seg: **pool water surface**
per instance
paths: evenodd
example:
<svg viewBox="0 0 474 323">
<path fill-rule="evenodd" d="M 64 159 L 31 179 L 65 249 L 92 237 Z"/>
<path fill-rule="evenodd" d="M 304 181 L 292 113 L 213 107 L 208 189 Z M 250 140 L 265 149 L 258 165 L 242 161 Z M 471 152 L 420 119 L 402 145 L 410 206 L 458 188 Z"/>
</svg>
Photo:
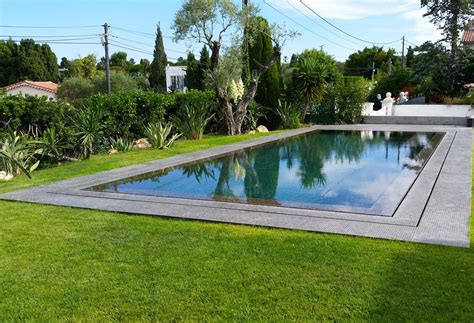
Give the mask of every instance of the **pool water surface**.
<svg viewBox="0 0 474 323">
<path fill-rule="evenodd" d="M 391 217 L 443 137 L 444 133 L 430 132 L 326 131 L 317 131 L 238 151 L 222 156 L 206 160 L 202 160 L 92 187 L 90 190 L 105 192 L 216 201 L 297 208 L 359 213 Z"/>
</svg>

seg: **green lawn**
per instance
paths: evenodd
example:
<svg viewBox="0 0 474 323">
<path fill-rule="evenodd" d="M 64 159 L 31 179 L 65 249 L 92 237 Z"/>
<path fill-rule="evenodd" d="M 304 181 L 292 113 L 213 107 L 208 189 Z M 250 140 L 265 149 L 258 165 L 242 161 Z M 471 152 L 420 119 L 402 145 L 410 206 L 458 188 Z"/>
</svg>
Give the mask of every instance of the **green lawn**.
<svg viewBox="0 0 474 323">
<path fill-rule="evenodd" d="M 25 320 L 185 320 L 193 319 L 214 320 L 279 320 L 300 319 L 323 320 L 357 320 L 474 321 L 474 250 L 335 235 L 179 220 L 22 203 L 0 202 L 0 321 Z M 236 137 L 208 137 L 199 142 L 181 141 L 168 151 L 145 150 L 110 156 L 95 156 L 90 160 L 35 172 L 33 180 L 20 178 L 8 183 L 0 183 L 0 193 L 133 164 L 246 139 L 248 135 Z"/>
</svg>

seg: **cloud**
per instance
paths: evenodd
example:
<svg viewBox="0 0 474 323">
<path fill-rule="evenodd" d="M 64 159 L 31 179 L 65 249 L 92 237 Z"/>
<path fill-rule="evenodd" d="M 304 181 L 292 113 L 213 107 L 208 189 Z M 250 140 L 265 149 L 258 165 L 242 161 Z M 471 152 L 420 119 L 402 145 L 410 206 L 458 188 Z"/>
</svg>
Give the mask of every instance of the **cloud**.
<svg viewBox="0 0 474 323">
<path fill-rule="evenodd" d="M 420 44 L 424 42 L 429 40 L 434 42 L 442 38 L 442 36 L 439 29 L 438 29 L 431 23 L 427 17 L 423 17 L 424 13 L 426 12 L 425 9 L 418 9 L 402 14 L 403 17 L 407 22 L 410 26 L 410 30 L 407 31 L 411 33 L 406 35 L 413 43 Z"/>
<path fill-rule="evenodd" d="M 316 11 L 325 18 L 334 19 L 349 20 L 360 19 L 384 15 L 402 14 L 408 11 L 412 11 L 414 8 L 419 7 L 419 0 L 385 0 L 382 2 L 379 0 L 360 0 L 356 2 L 352 0 L 333 0 L 329 1 L 325 0 L 303 0 L 306 5 Z M 298 0 L 281 0 L 277 1 L 273 0 L 273 4 L 277 4 L 281 7 L 291 10 L 309 10 Z"/>
</svg>

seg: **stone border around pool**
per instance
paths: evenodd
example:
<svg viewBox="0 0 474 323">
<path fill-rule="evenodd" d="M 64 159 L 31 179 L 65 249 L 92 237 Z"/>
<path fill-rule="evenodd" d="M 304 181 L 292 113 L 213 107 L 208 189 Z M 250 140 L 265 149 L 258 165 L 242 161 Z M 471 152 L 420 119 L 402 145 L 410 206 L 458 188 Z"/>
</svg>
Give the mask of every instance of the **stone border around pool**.
<svg viewBox="0 0 474 323">
<path fill-rule="evenodd" d="M 469 222 L 471 199 L 472 128 L 417 125 L 366 125 L 317 126 L 280 133 L 236 143 L 99 173 L 23 190 L 0 195 L 0 199 L 128 213 L 252 225 L 351 235 L 378 238 L 469 247 Z M 317 130 L 351 130 L 384 131 L 428 131 L 445 132 L 444 137 L 399 206 L 393 217 L 388 217 L 341 212 L 316 210 L 210 201 L 89 191 L 84 189 L 94 186 L 149 172 L 198 160 L 212 158 L 243 149 Z"/>
</svg>

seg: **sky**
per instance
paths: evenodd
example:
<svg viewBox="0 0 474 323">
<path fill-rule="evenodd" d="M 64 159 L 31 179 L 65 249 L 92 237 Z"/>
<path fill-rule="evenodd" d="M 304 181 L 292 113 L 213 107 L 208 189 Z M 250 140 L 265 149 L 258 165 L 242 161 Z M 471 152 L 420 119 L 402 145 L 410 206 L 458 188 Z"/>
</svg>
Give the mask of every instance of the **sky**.
<svg viewBox="0 0 474 323">
<path fill-rule="evenodd" d="M 154 39 L 157 24 L 160 23 L 169 60 L 187 56 L 185 52 L 192 50 L 197 56 L 203 45 L 192 41 L 173 42 L 171 26 L 176 12 L 182 4 L 181 0 L 40 0 L 0 0 L 0 39 L 5 39 L 13 35 L 14 39 L 29 38 L 48 42 L 58 58 L 65 57 L 72 59 L 82 57 L 92 53 L 99 58 L 105 55 L 100 39 L 103 29 L 102 25 L 107 22 L 110 26 L 111 53 L 121 50 L 126 52 L 137 61 L 141 58 L 152 58 Z M 420 44 L 428 40 L 435 41 L 441 38 L 438 30 L 423 15 L 419 0 L 249 0 L 260 8 L 260 14 L 271 22 L 299 32 L 300 36 L 286 42 L 283 49 L 283 58 L 310 48 L 323 49 L 339 61 L 343 61 L 353 52 L 378 43 L 392 43 L 386 46 L 394 48 L 401 53 L 402 47 L 401 37 L 406 36 L 407 46 Z M 316 13 L 351 36 L 339 31 L 322 20 Z M 10 28 L 1 26 L 50 27 L 56 28 Z M 53 43 L 52 40 L 71 43 L 75 42 L 80 44 Z M 241 0 L 234 0 L 240 5 Z"/>
</svg>

